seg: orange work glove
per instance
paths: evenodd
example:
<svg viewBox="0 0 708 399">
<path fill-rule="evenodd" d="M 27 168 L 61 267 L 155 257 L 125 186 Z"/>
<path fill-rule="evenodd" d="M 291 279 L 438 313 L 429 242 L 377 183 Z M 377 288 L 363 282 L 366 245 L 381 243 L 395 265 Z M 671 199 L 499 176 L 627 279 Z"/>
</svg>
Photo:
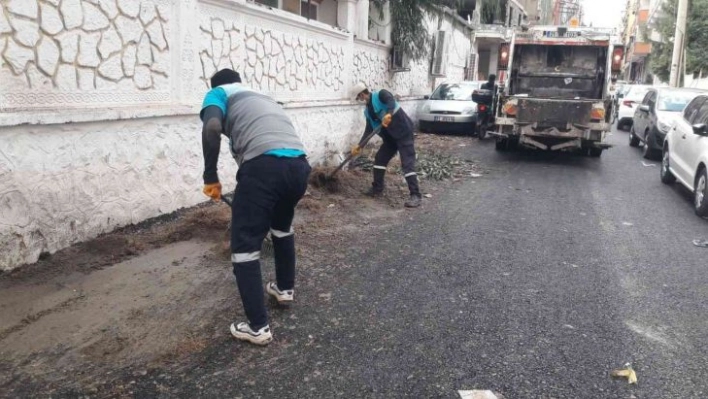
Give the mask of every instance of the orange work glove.
<svg viewBox="0 0 708 399">
<path fill-rule="evenodd" d="M 357 156 L 361 154 L 362 149 L 361 146 L 357 145 L 353 147 L 352 147 L 351 151 L 351 155 L 353 156 Z"/>
<path fill-rule="evenodd" d="M 386 114 L 383 119 L 382 122 L 383 127 L 388 128 L 392 120 L 392 116 L 389 112 L 389 114 Z"/>
<path fill-rule="evenodd" d="M 212 200 L 216 201 L 220 201 L 222 191 L 222 187 L 220 183 L 218 181 L 217 183 L 207 184 L 204 185 L 203 192 L 206 196 L 210 197 Z"/>
</svg>

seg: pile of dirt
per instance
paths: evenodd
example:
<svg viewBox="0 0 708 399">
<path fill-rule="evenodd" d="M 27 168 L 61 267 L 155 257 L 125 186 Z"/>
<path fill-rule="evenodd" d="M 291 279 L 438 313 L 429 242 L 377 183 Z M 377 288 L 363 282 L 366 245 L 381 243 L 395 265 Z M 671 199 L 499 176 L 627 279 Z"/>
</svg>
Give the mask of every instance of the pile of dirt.
<svg viewBox="0 0 708 399">
<path fill-rule="evenodd" d="M 124 227 L 98 237 L 88 242 L 80 243 L 52 254 L 44 254 L 37 263 L 24 266 L 13 271 L 0 273 L 0 277 L 16 281 L 30 279 L 40 273 L 46 278 L 60 274 L 65 274 L 77 271 L 86 273 L 116 264 L 157 248 L 160 248 L 173 243 L 195 239 L 206 241 L 219 241 L 223 239 L 230 220 L 231 210 L 224 204 L 207 203 L 193 208 L 180 210 L 139 224 Z"/>
<path fill-rule="evenodd" d="M 336 168 L 332 167 L 314 167 L 311 174 L 309 183 L 311 191 L 315 190 L 324 195 L 328 194 L 337 194 L 345 196 L 354 197 L 360 195 L 367 185 L 371 175 L 361 170 L 351 169 L 344 169 L 338 172 L 335 176 L 331 177 Z"/>
</svg>

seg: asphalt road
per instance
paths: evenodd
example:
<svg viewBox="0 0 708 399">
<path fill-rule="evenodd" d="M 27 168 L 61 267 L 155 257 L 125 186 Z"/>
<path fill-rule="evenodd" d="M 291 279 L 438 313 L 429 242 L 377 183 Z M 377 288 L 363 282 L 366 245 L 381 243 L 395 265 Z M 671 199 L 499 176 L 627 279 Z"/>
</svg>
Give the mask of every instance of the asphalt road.
<svg viewBox="0 0 708 399">
<path fill-rule="evenodd" d="M 660 183 L 658 162 L 643 161 L 639 150 L 627 146 L 627 132 L 615 132 L 610 141 L 617 145 L 600 159 L 533 153 L 496 154 L 492 141 L 461 149 L 465 156 L 481 161 L 489 172 L 481 178 L 462 182 L 440 197 L 427 200 L 425 208 L 405 213 L 408 218 L 374 236 L 364 236 L 349 248 L 332 249 L 347 253 L 344 265 L 301 272 L 297 307 L 272 313 L 277 341 L 263 350 L 238 343 L 225 336 L 218 338 L 197 363 L 162 371 L 156 370 L 135 378 L 133 391 L 137 397 L 195 397 L 294 398 L 375 397 L 456 398 L 459 390 L 489 389 L 511 398 L 708 398 L 708 249 L 694 247 L 691 240 L 708 237 L 708 222 L 693 215 L 690 196 L 679 187 L 669 188 Z M 640 381 L 635 386 L 610 378 L 611 370 L 631 362 Z"/>
</svg>

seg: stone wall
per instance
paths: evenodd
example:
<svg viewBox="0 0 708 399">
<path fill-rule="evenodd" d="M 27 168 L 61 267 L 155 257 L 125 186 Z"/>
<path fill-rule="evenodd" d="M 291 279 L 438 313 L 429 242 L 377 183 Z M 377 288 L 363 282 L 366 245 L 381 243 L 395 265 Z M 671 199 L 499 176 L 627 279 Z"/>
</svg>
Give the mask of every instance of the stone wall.
<svg viewBox="0 0 708 399">
<path fill-rule="evenodd" d="M 172 10 L 167 0 L 125 1 L 99 0 L 6 0 L 0 9 L 0 49 L 2 55 L 0 65 L 0 110 L 54 107 L 61 104 L 77 107 L 84 105 L 111 104 L 170 102 L 169 78 L 171 70 L 170 47 L 170 18 Z"/>
<path fill-rule="evenodd" d="M 37 260 L 41 253 L 50 253 L 120 227 L 205 201 L 201 192 L 202 154 L 198 111 L 211 74 L 226 66 L 240 71 L 246 83 L 282 101 L 302 137 L 313 163 L 338 160 L 363 131 L 362 109 L 346 96 L 351 84 L 363 80 L 375 88 L 388 88 L 401 96 L 404 109 L 414 116 L 419 96 L 429 92 L 434 82 L 429 76 L 429 60 L 412 64 L 410 72 L 391 73 L 388 66 L 389 48 L 384 44 L 355 39 L 353 34 L 279 10 L 272 10 L 244 0 L 0 0 L 0 270 L 8 270 Z M 224 142 L 220 164 L 220 176 L 227 189 L 233 189 L 236 168 Z M 455 36 L 467 37 L 464 30 L 449 25 Z"/>
</svg>

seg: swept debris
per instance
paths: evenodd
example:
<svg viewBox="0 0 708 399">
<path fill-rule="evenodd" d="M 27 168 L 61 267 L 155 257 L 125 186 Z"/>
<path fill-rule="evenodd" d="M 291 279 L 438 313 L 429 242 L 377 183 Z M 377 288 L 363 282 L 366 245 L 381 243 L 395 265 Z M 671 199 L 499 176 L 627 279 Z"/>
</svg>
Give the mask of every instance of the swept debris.
<svg viewBox="0 0 708 399">
<path fill-rule="evenodd" d="M 637 378 L 636 373 L 633 369 L 631 363 L 626 363 L 624 369 L 615 370 L 611 372 L 611 376 L 615 378 L 627 378 L 629 384 L 637 384 Z"/>
</svg>

